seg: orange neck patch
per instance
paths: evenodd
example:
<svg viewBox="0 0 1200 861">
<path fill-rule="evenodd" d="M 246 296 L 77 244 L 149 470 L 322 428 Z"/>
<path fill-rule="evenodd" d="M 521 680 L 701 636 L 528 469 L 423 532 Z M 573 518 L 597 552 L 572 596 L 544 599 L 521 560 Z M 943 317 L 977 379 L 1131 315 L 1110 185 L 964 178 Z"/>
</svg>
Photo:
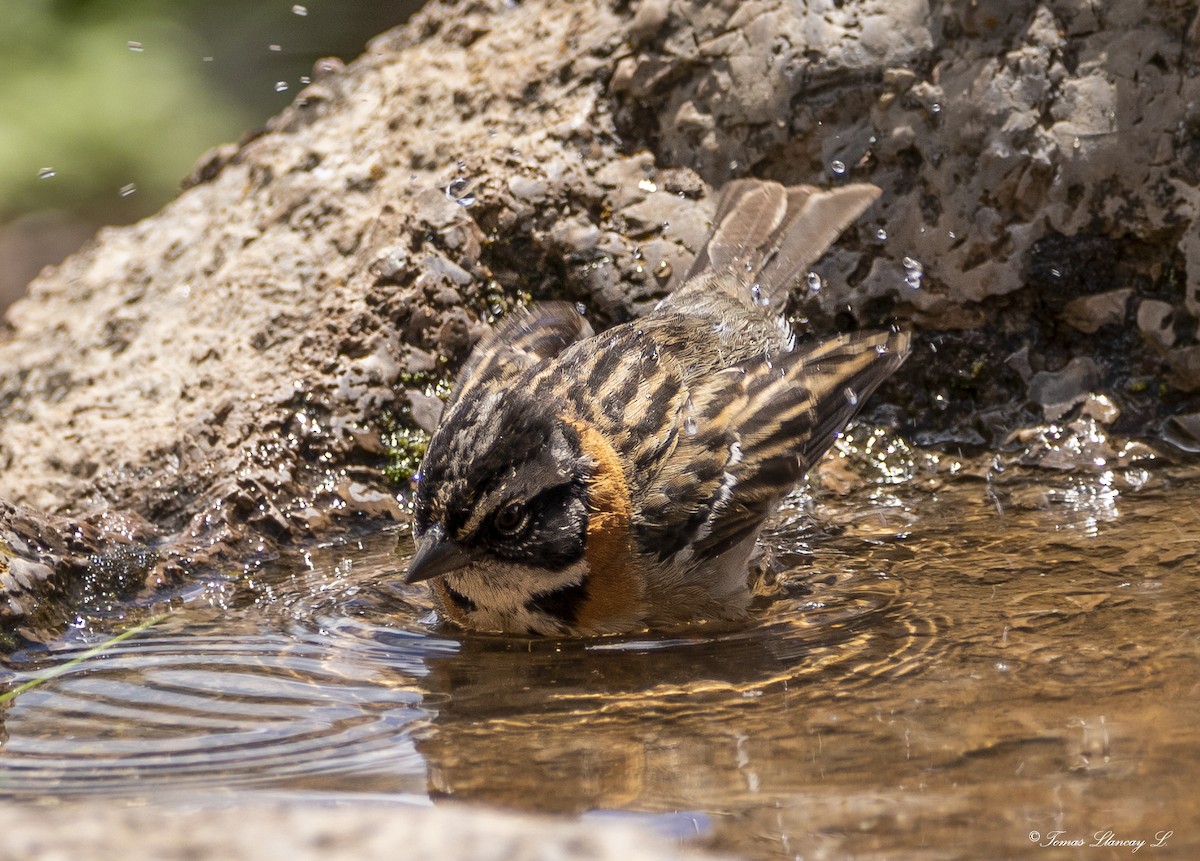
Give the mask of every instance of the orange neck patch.
<svg viewBox="0 0 1200 861">
<path fill-rule="evenodd" d="M 588 506 L 589 512 L 585 556 L 589 569 L 586 598 L 578 612 L 577 622 L 581 627 L 603 629 L 613 620 L 627 621 L 628 616 L 636 614 L 643 598 L 643 584 L 634 571 L 632 545 L 632 527 L 633 509 L 629 491 L 619 459 L 614 449 L 602 435 L 583 422 L 571 422 L 580 436 L 580 446 L 597 464 L 588 486 Z"/>
</svg>

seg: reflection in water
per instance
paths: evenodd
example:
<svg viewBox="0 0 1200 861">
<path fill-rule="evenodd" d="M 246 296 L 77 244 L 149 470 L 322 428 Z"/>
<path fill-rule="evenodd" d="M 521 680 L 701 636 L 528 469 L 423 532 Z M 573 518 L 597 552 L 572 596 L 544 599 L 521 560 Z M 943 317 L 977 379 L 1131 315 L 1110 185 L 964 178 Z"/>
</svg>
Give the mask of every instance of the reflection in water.
<svg viewBox="0 0 1200 861">
<path fill-rule="evenodd" d="M 1104 829 L 1143 839 L 1173 828 L 1172 848 L 1194 846 L 1200 772 L 1200 603 L 1195 590 L 1200 491 L 1183 482 L 1170 486 L 1137 469 L 1038 480 L 961 478 L 935 488 L 885 482 L 839 497 L 820 494 L 784 514 L 768 538 L 781 578 L 751 626 L 569 642 L 480 636 L 436 627 L 423 589 L 398 583 L 392 536 L 323 549 L 260 572 L 236 588 L 216 586 L 146 632 L 16 697 L 5 708 L 0 793 L 15 796 L 97 793 L 143 796 L 210 787 L 445 797 L 544 811 L 632 816 L 752 857 L 843 857 L 849 854 L 1008 856 L 1027 853 L 1031 831 L 1086 837 Z M 64 643 L 58 651 L 12 655 L 13 684 L 67 661 L 84 647 Z"/>
</svg>

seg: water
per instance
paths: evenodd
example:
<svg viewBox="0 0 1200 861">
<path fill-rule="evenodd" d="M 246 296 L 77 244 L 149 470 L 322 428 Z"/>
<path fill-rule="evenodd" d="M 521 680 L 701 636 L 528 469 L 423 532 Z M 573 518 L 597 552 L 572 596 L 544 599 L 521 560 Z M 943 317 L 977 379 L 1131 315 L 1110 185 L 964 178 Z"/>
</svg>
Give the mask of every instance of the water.
<svg viewBox="0 0 1200 861">
<path fill-rule="evenodd" d="M 940 477 L 861 486 L 842 496 L 823 491 L 793 500 L 766 538 L 781 579 L 747 626 L 699 626 L 676 634 L 564 642 L 467 635 L 435 624 L 424 588 L 399 583 L 394 532 L 283 559 L 239 584 L 215 584 L 149 628 L 85 661 L 68 664 L 102 637 L 77 634 L 46 650 L 14 654 L 7 663 L 10 686 L 65 667 L 63 674 L 21 693 L 1 709 L 0 794 L 9 797 L 97 795 L 152 799 L 162 793 L 247 792 L 473 801 L 561 814 L 628 817 L 724 850 L 755 858 L 1061 857 L 1043 841 L 1145 838 L 1174 831 L 1154 857 L 1185 857 L 1197 848 L 1200 770 L 1200 600 L 1197 590 L 1200 489 L 1153 476 L 1136 492 L 1104 473 L 1037 474 L 1018 480 L 1011 473 L 986 479 Z M 1109 847 L 1069 857 L 1123 857 L 1128 850 Z"/>
<path fill-rule="evenodd" d="M 905 272 L 905 281 L 908 287 L 915 289 L 920 289 L 924 272 L 923 264 L 911 257 L 903 257 L 902 265 Z"/>
<path fill-rule="evenodd" d="M 452 180 L 445 190 L 447 197 L 464 207 L 468 207 L 473 206 L 476 202 L 476 197 L 471 187 L 472 185 L 471 180 L 459 177 Z"/>
</svg>

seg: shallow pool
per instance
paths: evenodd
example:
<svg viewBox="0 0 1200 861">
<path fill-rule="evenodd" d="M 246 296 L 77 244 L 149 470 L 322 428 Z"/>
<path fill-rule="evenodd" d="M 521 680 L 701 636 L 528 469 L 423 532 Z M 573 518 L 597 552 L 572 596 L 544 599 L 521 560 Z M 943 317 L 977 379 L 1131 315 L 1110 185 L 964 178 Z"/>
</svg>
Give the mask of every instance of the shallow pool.
<svg viewBox="0 0 1200 861">
<path fill-rule="evenodd" d="M 1163 843 L 1154 858 L 1200 848 L 1200 490 L 1194 482 L 1144 473 L 1100 470 L 866 484 L 845 495 L 814 489 L 794 499 L 767 536 L 780 579 L 750 626 L 570 642 L 471 635 L 437 626 L 423 586 L 403 586 L 395 532 L 279 558 L 229 582 L 208 584 L 160 618 L 128 618 L 145 626 L 127 639 L 78 660 L 111 634 L 80 627 L 49 649 L 15 653 L 5 665 L 7 687 L 61 673 L 17 694 L 1 709 L 0 797 L 99 795 L 136 799 L 239 793 L 360 796 L 412 804 L 447 798 L 570 815 L 615 816 L 749 857 L 1054 857 L 1053 846 L 1085 840 L 1084 858 L 1125 857 L 1136 840 Z"/>
</svg>

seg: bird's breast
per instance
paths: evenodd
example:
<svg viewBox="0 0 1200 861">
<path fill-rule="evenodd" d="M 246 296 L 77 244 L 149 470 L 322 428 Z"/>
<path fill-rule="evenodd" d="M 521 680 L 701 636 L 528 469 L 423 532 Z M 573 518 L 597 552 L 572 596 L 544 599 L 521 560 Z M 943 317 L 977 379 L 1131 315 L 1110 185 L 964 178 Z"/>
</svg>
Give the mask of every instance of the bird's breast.
<svg viewBox="0 0 1200 861">
<path fill-rule="evenodd" d="M 608 440 L 591 426 L 582 422 L 571 422 L 579 434 L 581 449 L 597 464 L 588 482 L 588 520 L 585 554 L 588 570 L 586 596 L 576 612 L 576 624 L 583 629 L 611 630 L 637 624 L 644 601 L 645 583 L 636 566 L 633 548 L 633 504 L 619 456 Z"/>
</svg>

